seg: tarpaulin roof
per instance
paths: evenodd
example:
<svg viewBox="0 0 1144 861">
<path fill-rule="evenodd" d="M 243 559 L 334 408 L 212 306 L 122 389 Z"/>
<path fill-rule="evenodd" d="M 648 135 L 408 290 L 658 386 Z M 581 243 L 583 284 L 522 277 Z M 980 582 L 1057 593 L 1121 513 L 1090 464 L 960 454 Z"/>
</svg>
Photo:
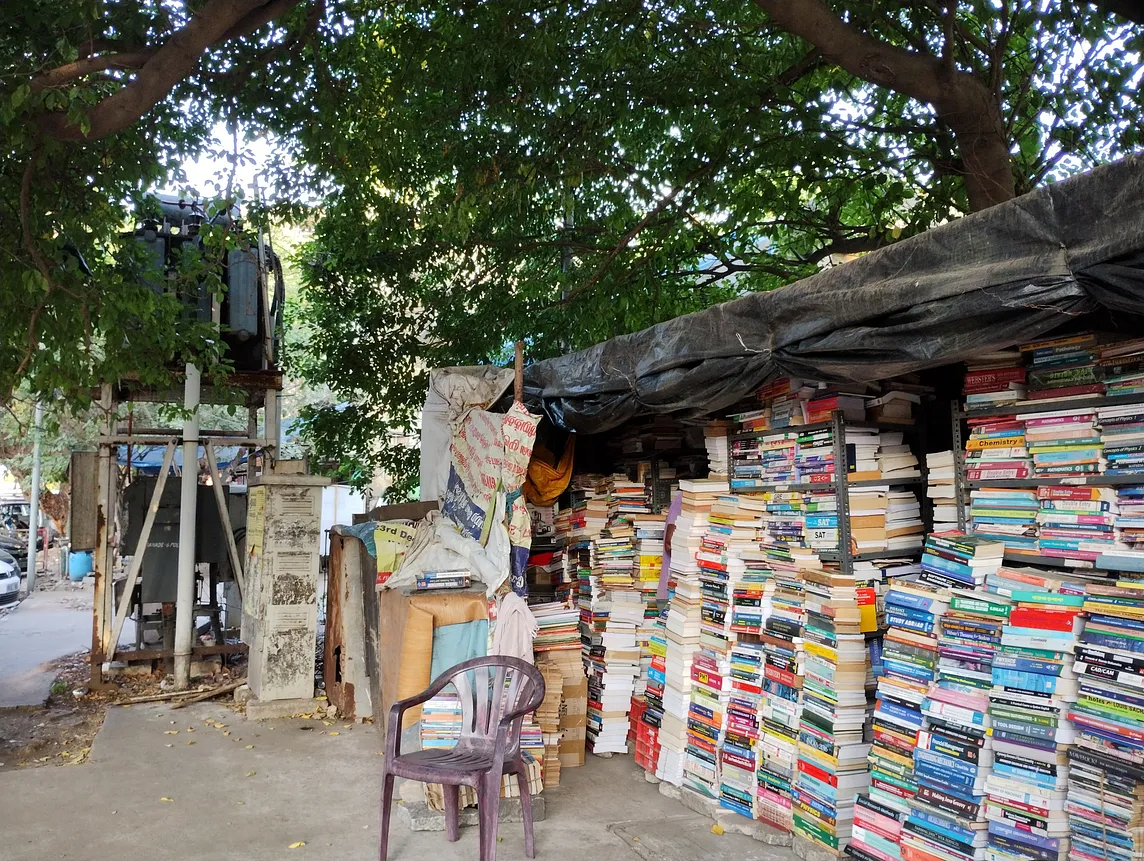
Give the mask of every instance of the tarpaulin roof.
<svg viewBox="0 0 1144 861">
<path fill-rule="evenodd" d="M 830 381 L 870 382 L 967 359 L 977 354 L 1032 340 L 1083 314 L 1106 309 L 1127 336 L 1144 334 L 1144 157 L 1133 156 L 949 223 L 776 290 L 750 295 L 570 354 L 532 364 L 525 369 L 526 398 L 559 426 L 588 433 L 607 431 L 641 414 L 674 412 L 702 416 L 733 405 L 777 373 Z"/>
</svg>

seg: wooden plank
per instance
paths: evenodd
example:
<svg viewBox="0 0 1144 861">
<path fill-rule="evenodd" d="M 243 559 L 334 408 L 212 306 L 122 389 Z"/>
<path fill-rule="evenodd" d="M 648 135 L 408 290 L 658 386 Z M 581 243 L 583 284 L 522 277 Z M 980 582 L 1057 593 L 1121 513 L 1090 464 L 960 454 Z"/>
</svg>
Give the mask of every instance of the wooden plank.
<svg viewBox="0 0 1144 861">
<path fill-rule="evenodd" d="M 192 657 L 199 657 L 215 655 L 226 655 L 247 653 L 249 646 L 244 643 L 227 643 L 210 646 L 192 646 Z M 135 650 L 124 650 L 119 653 L 118 659 L 122 661 L 136 661 L 169 659 L 174 657 L 174 649 L 153 649 L 146 648 Z"/>
<path fill-rule="evenodd" d="M 347 692 L 343 679 L 338 678 L 336 670 L 339 665 L 339 656 L 345 658 L 345 639 L 343 611 L 346 602 L 347 582 L 346 560 L 348 555 L 345 544 L 348 539 L 336 533 L 331 533 L 327 571 L 326 606 L 326 623 L 324 649 L 324 677 L 327 699 L 338 708 L 338 714 L 349 719 L 355 717 L 355 706 L 351 684 Z"/>
</svg>

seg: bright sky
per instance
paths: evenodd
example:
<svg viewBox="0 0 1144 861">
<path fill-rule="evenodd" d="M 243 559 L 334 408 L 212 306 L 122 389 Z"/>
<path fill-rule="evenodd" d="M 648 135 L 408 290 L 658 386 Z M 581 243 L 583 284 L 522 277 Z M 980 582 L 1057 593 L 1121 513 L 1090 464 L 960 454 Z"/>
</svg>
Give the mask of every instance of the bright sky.
<svg viewBox="0 0 1144 861">
<path fill-rule="evenodd" d="M 231 157 L 233 150 L 233 139 L 224 124 L 218 124 L 214 129 L 215 140 L 208 150 L 195 160 L 184 164 L 187 187 L 194 190 L 200 198 L 220 198 L 224 196 L 231 173 Z M 234 173 L 234 183 L 249 197 L 252 193 L 255 174 L 265 169 L 271 159 L 272 149 L 269 141 L 262 139 L 244 142 L 240 131 L 238 142 L 238 165 Z M 183 192 L 183 185 L 164 190 L 174 193 Z"/>
</svg>

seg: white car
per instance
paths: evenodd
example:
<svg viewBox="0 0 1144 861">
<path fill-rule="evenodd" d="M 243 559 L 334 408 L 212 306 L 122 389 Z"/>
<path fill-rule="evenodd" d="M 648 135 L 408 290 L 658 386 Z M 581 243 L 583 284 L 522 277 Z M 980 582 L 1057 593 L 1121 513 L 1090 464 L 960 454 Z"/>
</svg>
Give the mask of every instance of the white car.
<svg viewBox="0 0 1144 861">
<path fill-rule="evenodd" d="M 20 586 L 20 569 L 14 557 L 4 551 L 0 550 L 0 606 L 18 601 L 18 594 Z"/>
</svg>

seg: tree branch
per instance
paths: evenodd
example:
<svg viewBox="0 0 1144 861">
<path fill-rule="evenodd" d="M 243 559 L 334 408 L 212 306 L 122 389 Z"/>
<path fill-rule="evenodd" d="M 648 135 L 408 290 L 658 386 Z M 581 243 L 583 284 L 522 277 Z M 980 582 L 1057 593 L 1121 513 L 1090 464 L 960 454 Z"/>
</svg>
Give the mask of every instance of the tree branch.
<svg viewBox="0 0 1144 861">
<path fill-rule="evenodd" d="M 37 322 L 45 307 L 53 289 L 48 262 L 36 246 L 31 227 L 30 203 L 32 184 L 36 169 L 36 164 L 39 154 L 37 149 L 31 155 L 22 175 L 19 197 L 19 209 L 23 243 L 45 281 L 45 288 L 43 293 L 32 312 L 28 324 L 28 343 L 25 353 L 12 376 L 13 386 L 21 379 L 38 348 Z M 6 396 L 12 395 L 10 390 Z"/>
<path fill-rule="evenodd" d="M 59 140 L 96 139 L 119 132 L 133 124 L 170 93 L 173 88 L 196 68 L 204 51 L 214 44 L 247 35 L 294 7 L 303 0 L 208 0 L 197 14 L 145 60 L 134 79 L 93 107 L 88 113 L 89 129 L 85 134 L 77 125 L 71 124 L 64 113 L 51 113 L 40 118 L 39 125 L 43 132 Z"/>
<path fill-rule="evenodd" d="M 63 86 L 78 78 L 94 73 L 111 69 L 132 70 L 140 69 L 155 53 L 157 49 L 145 49 L 140 51 L 89 56 L 53 69 L 33 77 L 29 83 L 33 92 L 39 92 L 45 89 Z"/>
</svg>

